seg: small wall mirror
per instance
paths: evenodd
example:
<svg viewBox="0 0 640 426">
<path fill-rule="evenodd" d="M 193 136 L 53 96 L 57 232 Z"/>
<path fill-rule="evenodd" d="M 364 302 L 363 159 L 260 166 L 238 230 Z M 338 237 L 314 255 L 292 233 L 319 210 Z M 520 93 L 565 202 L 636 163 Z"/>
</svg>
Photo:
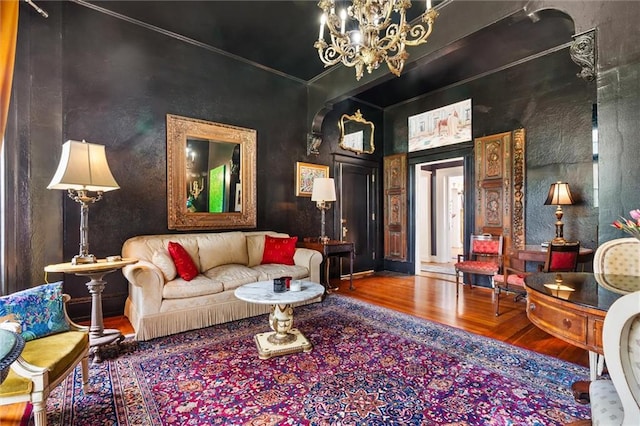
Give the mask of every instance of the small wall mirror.
<svg viewBox="0 0 640 426">
<path fill-rule="evenodd" d="M 183 230 L 249 228 L 256 226 L 256 130 L 172 115 L 167 115 L 167 152 L 168 228 Z"/>
<path fill-rule="evenodd" d="M 359 109 L 352 115 L 343 114 L 338 124 L 340 131 L 340 137 L 339 146 L 343 149 L 352 151 L 358 153 L 374 153 L 374 124 L 363 117 Z"/>
</svg>

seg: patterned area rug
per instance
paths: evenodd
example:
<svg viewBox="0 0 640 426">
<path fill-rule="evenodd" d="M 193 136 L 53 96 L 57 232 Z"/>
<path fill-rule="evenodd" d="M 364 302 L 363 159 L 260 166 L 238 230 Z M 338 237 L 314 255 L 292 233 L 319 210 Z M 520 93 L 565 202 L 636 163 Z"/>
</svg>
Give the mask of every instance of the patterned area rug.
<svg viewBox="0 0 640 426">
<path fill-rule="evenodd" d="M 253 336 L 268 329 L 266 315 L 140 343 L 124 342 L 119 354 L 106 352 L 103 364 L 93 364 L 90 371 L 93 394 L 83 395 L 79 369 L 52 393 L 47 406 L 50 425 L 211 425 L 215 424 L 272 425 L 556 425 L 590 417 L 589 406 L 576 405 L 569 391 L 573 381 L 588 378 L 588 369 L 476 335 L 356 301 L 334 294 L 320 304 L 296 308 L 295 324 L 314 344 L 314 351 L 262 360 L 258 358 Z"/>
</svg>

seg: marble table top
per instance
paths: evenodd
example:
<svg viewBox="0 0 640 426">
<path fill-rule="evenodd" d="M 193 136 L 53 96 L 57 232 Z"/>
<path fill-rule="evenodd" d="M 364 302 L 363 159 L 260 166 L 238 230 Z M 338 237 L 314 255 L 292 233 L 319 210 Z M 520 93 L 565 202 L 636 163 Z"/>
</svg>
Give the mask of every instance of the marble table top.
<svg viewBox="0 0 640 426">
<path fill-rule="evenodd" d="M 235 296 L 239 299 L 249 302 L 263 304 L 290 304 L 302 302 L 315 298 L 323 294 L 325 290 L 323 285 L 308 281 L 301 281 L 301 291 L 288 291 L 279 293 L 273 292 L 273 280 L 269 280 L 246 284 L 239 287 L 235 290 Z"/>
<path fill-rule="evenodd" d="M 0 383 L 2 383 L 6 377 L 9 371 L 9 368 L 14 361 L 18 358 L 24 347 L 25 343 L 21 335 L 12 332 L 4 329 L 0 329 Z"/>
</svg>

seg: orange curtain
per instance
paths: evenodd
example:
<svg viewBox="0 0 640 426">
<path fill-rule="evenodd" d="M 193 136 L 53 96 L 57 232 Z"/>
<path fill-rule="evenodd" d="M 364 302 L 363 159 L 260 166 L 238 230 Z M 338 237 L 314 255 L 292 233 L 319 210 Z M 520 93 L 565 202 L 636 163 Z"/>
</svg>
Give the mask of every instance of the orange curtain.
<svg viewBox="0 0 640 426">
<path fill-rule="evenodd" d="M 15 57 L 18 23 L 18 16 L 19 4 L 18 0 L 0 0 L 0 149 L 4 138 L 10 99 Z"/>
</svg>

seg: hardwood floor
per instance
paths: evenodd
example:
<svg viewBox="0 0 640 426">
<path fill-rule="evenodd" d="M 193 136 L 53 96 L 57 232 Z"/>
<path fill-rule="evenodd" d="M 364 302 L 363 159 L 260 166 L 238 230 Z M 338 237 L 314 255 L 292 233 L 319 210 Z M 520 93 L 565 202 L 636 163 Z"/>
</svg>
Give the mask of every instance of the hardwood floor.
<svg viewBox="0 0 640 426">
<path fill-rule="evenodd" d="M 382 272 L 371 276 L 363 277 L 354 280 L 355 291 L 349 291 L 349 281 L 333 281 L 334 285 L 339 285 L 338 293 L 350 297 L 478 334 L 581 365 L 588 366 L 588 352 L 547 334 L 529 322 L 525 312 L 525 302 L 514 302 L 513 296 L 503 294 L 500 301 L 501 316 L 494 316 L 494 294 L 489 288 L 461 286 L 458 301 L 455 295 L 455 278 L 450 275 L 431 274 L 419 276 L 409 276 L 386 272 Z M 26 404 L 15 404 L 0 407 L 0 426 L 19 426 Z M 105 318 L 105 328 L 118 328 L 125 334 L 131 334 L 133 330 L 126 317 Z"/>
</svg>

